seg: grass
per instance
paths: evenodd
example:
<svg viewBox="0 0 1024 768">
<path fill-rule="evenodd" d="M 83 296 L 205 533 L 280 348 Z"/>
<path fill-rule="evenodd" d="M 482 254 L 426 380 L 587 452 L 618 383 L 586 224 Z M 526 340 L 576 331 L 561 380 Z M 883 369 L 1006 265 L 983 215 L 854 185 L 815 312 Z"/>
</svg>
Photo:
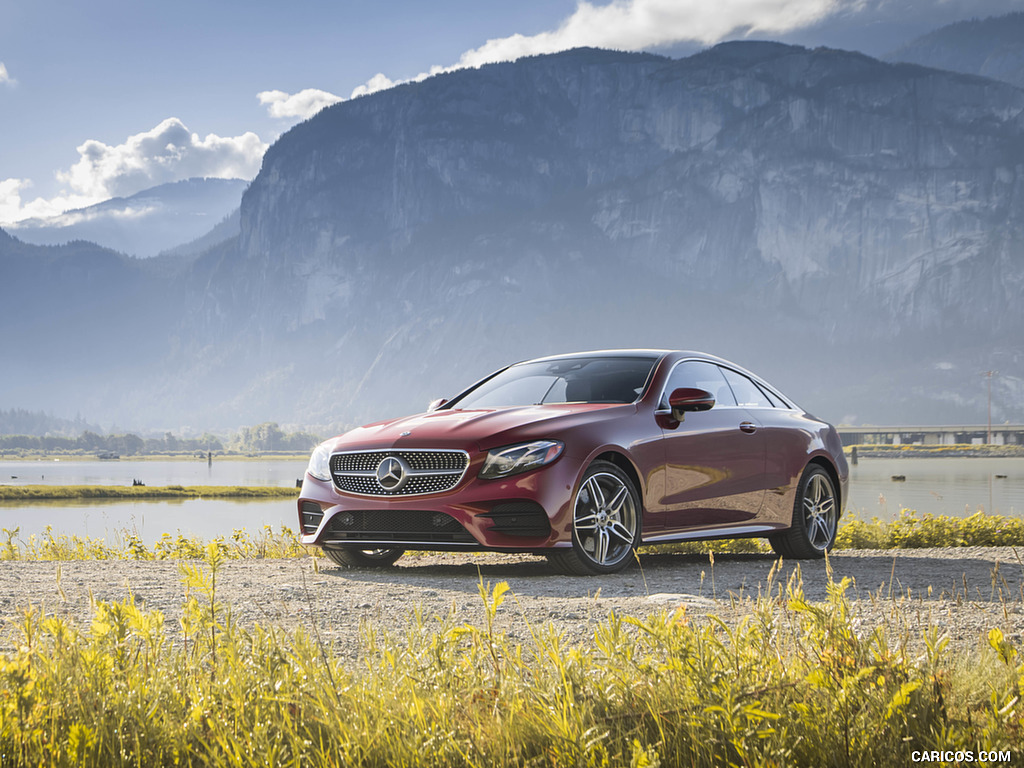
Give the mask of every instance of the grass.
<svg viewBox="0 0 1024 768">
<path fill-rule="evenodd" d="M 904 509 L 891 521 L 863 520 L 849 512 L 838 533 L 835 550 L 986 546 L 1024 547 L 1024 519 L 979 512 L 965 518 L 930 515 Z M 201 557 L 209 544 L 198 537 L 165 533 L 151 548 L 133 531 L 124 529 L 116 533 L 110 542 L 104 538 L 57 533 L 47 526 L 41 534 L 31 534 L 26 542 L 18 539 L 20 528 L 3 529 L 0 538 L 0 560 L 126 560 L 193 559 Z M 247 530 L 235 530 L 230 538 L 218 537 L 211 541 L 229 558 L 287 558 L 309 556 L 310 550 L 300 544 L 294 531 L 284 525 L 276 532 L 269 526 L 251 535 Z M 771 549 L 764 539 L 744 538 L 654 545 L 640 549 L 641 560 L 644 553 L 673 553 L 696 554 L 723 553 L 770 553 Z"/>
<path fill-rule="evenodd" d="M 23 462 L 30 461 L 49 462 L 53 461 L 68 462 L 89 462 L 100 461 L 96 449 L 58 450 L 38 451 L 29 449 L 9 448 L 0 453 L 0 467 L 6 462 Z M 213 458 L 214 463 L 225 461 L 235 462 L 244 461 L 267 461 L 265 460 L 307 462 L 309 458 L 309 451 L 267 451 L 255 452 L 225 451 L 214 451 Z M 206 450 L 198 451 L 185 450 L 122 455 L 120 459 L 110 461 L 114 463 L 123 462 L 176 461 L 198 463 L 207 461 Z"/>
<path fill-rule="evenodd" d="M 275 486 L 183 486 L 179 485 L 163 486 L 103 486 L 81 485 L 71 486 L 25 485 L 20 486 L 0 485 L 0 501 L 32 501 L 86 499 L 103 499 L 118 500 L 206 498 L 254 499 L 292 498 L 298 496 L 299 488 Z"/>
<path fill-rule="evenodd" d="M 840 528 L 836 544 L 836 549 L 887 549 L 983 546 L 1024 546 L 1024 519 L 978 512 L 967 517 L 936 516 L 903 509 L 892 521 L 882 521 L 873 517 L 871 521 L 864 521 L 850 514 L 846 523 Z"/>
<path fill-rule="evenodd" d="M 903 509 L 889 522 L 874 517 L 869 521 L 861 520 L 855 513 L 849 512 L 843 516 L 834 550 L 861 549 L 906 549 L 936 547 L 1000 546 L 1024 547 L 1024 519 L 978 512 L 965 518 L 920 514 L 914 510 Z M 693 554 L 724 553 L 768 553 L 772 550 L 764 539 L 748 538 L 689 542 L 659 545 L 641 551 L 689 553 Z"/>
<path fill-rule="evenodd" d="M 529 625 L 531 641 L 518 645 L 494 628 L 497 613 L 507 609 L 508 584 L 479 586 L 485 616 L 479 624 L 460 623 L 451 616 L 434 625 L 416 616 L 406 636 L 394 636 L 365 624 L 359 668 L 341 660 L 313 631 L 238 626 L 216 592 L 224 554 L 211 543 L 201 563 L 183 564 L 180 573 L 187 595 L 180 627 L 167 628 L 161 612 L 142 609 L 131 600 L 96 603 L 89 628 L 29 607 L 18 620 L 16 650 L 0 656 L 0 764 L 7 766 L 446 766 L 865 766 L 910 764 L 913 750 L 1017 750 L 1022 740 L 1024 671 L 1019 650 L 994 626 L 970 660 L 953 654 L 936 627 L 915 635 L 897 616 L 866 628 L 858 626 L 847 579 L 829 584 L 827 601 L 813 604 L 805 597 L 797 571 L 787 584 L 768 583 L 746 617 L 730 623 L 714 616 L 692 621 L 682 609 L 644 617 L 611 615 L 597 626 L 589 642 L 571 647 L 549 626 Z"/>
<path fill-rule="evenodd" d="M 0 560 L 55 560 L 60 561 L 83 560 L 141 560 L 198 559 L 203 557 L 210 547 L 215 547 L 222 558 L 236 559 L 257 558 L 296 558 L 310 556 L 310 549 L 300 544 L 295 533 L 284 525 L 276 532 L 268 524 L 253 535 L 243 529 L 235 530 L 230 538 L 217 537 L 208 543 L 196 536 L 163 534 L 151 548 L 133 531 L 122 530 L 109 542 L 104 538 L 55 533 L 48 525 L 40 535 L 31 534 L 26 542 L 18 540 L 20 528 L 8 529 L 3 527 L 0 539 Z"/>
</svg>

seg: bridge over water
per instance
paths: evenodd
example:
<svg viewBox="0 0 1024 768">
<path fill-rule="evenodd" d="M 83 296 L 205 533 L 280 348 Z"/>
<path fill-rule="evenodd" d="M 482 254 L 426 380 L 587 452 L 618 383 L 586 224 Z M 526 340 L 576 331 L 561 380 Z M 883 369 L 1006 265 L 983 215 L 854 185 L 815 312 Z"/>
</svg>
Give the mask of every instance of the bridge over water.
<svg viewBox="0 0 1024 768">
<path fill-rule="evenodd" d="M 1024 425 L 998 424 L 991 425 L 991 440 L 988 439 L 989 429 L 987 424 L 977 425 L 911 426 L 862 426 L 856 427 L 844 426 L 836 427 L 844 445 L 869 444 L 887 444 L 892 445 L 911 444 L 934 445 L 971 444 L 981 445 L 989 443 L 993 445 L 1024 445 Z"/>
</svg>

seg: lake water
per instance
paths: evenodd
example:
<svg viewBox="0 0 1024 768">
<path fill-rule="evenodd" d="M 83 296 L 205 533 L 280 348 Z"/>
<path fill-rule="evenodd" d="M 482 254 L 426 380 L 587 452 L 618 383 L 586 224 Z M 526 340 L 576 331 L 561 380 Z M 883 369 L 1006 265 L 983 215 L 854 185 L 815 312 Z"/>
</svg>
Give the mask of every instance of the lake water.
<svg viewBox="0 0 1024 768">
<path fill-rule="evenodd" d="M 32 484 L 55 485 L 131 485 L 136 478 L 148 486 L 185 485 L 294 486 L 296 480 L 303 477 L 307 461 L 214 460 L 208 465 L 206 458 L 201 460 L 155 461 L 109 460 L 74 461 L 68 460 L 0 461 L 0 484 L 23 485 Z"/>
<path fill-rule="evenodd" d="M 0 527 L 10 529 L 20 526 L 19 539 L 41 533 L 46 526 L 52 526 L 55 532 L 112 538 L 125 529 L 136 533 L 150 546 L 164 533 L 198 535 L 207 539 L 220 535 L 229 537 L 236 528 L 256 532 L 265 525 L 297 527 L 296 503 L 290 499 L 243 501 L 220 499 L 139 501 L 83 500 L 32 503 L 0 502 Z M 152 461 L 80 461 L 52 460 L 0 462 L 0 485 L 131 485 L 136 478 L 148 486 L 183 485 L 272 486 L 294 487 L 297 480 L 303 477 L 307 461 L 214 460 L 210 465 L 206 460 Z"/>
<path fill-rule="evenodd" d="M 903 507 L 936 514 L 963 516 L 981 509 L 1015 517 L 1024 514 L 1024 459 L 907 458 L 903 459 L 861 459 L 859 465 L 851 468 L 851 491 L 847 508 L 866 520 L 874 515 L 887 520 Z M 127 528 L 152 545 L 164 532 L 194 534 L 207 538 L 230 535 L 236 528 L 256 532 L 264 525 L 297 527 L 294 500 L 244 501 L 194 499 L 169 501 L 116 501 L 102 500 L 44 503 L 0 502 L 0 528 L 20 527 L 20 539 L 51 526 L 58 532 L 110 538 Z M 137 478 L 147 485 L 262 485 L 293 486 L 305 469 L 305 461 L 214 461 L 210 468 L 205 461 L 64 461 L 0 462 L 0 484 L 129 485 Z M 892 481 L 894 475 L 905 476 L 905 481 Z"/>
<path fill-rule="evenodd" d="M 86 535 L 92 537 L 101 537 L 112 543 L 126 530 L 139 536 L 149 545 L 154 544 L 163 533 L 195 535 L 208 539 L 218 536 L 230 537 L 234 530 L 243 529 L 255 534 L 265 525 L 270 525 L 277 531 L 282 524 L 297 531 L 297 509 L 295 500 L 284 498 L 275 500 L 241 501 L 218 499 L 201 499 L 142 501 L 79 500 L 25 504 L 21 502 L 0 502 L 0 528 L 20 528 L 18 538 L 26 541 L 31 534 L 40 534 L 49 525 L 56 533 Z"/>
<path fill-rule="evenodd" d="M 866 519 L 875 516 L 887 520 L 904 508 L 937 515 L 966 516 L 979 510 L 1017 517 L 1024 515 L 1024 458 L 928 458 L 862 459 L 857 466 L 851 466 L 850 498 L 846 508 Z M 894 476 L 906 477 L 904 481 L 893 481 Z"/>
</svg>

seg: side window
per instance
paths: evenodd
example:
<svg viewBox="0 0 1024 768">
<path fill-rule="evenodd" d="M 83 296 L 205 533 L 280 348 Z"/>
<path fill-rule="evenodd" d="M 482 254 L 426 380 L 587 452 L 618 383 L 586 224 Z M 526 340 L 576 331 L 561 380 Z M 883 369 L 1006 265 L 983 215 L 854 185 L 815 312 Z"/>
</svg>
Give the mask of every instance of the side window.
<svg viewBox="0 0 1024 768">
<path fill-rule="evenodd" d="M 729 386 L 720 369 L 714 364 L 697 361 L 688 361 L 677 364 L 671 373 L 658 408 L 669 409 L 668 397 L 673 390 L 680 388 L 698 388 L 710 392 L 716 398 L 716 406 L 735 406 L 736 402 Z"/>
<path fill-rule="evenodd" d="M 770 408 L 774 405 L 757 386 L 747 377 L 728 369 L 721 369 L 732 389 L 739 406 L 751 408 Z"/>
<path fill-rule="evenodd" d="M 758 384 L 758 388 L 762 393 L 770 402 L 773 407 L 778 408 L 785 408 L 787 407 L 780 398 L 765 387 Z"/>
</svg>

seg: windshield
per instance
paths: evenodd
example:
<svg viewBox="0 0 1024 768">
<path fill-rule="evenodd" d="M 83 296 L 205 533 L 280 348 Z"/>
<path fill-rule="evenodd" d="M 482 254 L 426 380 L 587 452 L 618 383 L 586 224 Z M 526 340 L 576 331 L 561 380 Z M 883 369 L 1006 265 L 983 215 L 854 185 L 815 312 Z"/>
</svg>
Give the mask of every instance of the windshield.
<svg viewBox="0 0 1024 768">
<path fill-rule="evenodd" d="M 444 406 L 447 409 L 484 409 L 517 406 L 565 403 L 633 403 L 642 393 L 658 357 L 615 357 L 569 358 L 523 363 L 512 366 L 489 379 Z"/>
</svg>

